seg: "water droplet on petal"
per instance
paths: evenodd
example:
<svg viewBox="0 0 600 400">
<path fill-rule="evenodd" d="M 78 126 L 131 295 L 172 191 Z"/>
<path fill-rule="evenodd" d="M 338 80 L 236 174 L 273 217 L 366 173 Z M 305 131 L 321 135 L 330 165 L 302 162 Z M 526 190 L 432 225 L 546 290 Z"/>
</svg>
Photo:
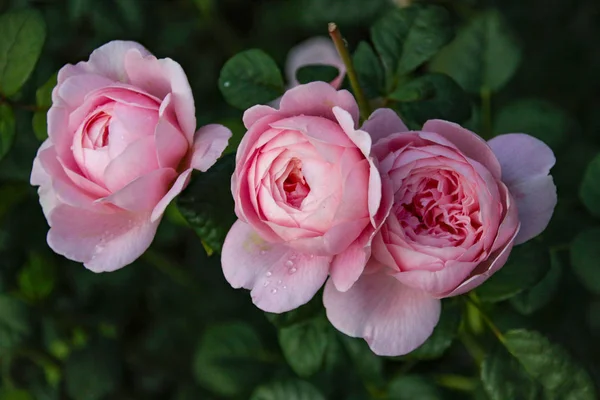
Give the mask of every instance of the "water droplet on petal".
<svg viewBox="0 0 600 400">
<path fill-rule="evenodd" d="M 314 256 L 312 253 L 310 256 L 310 259 L 313 259 L 314 257 Z"/>
<path fill-rule="evenodd" d="M 298 256 L 294 254 L 289 258 L 292 260 L 296 259 L 297 257 Z"/>
<path fill-rule="evenodd" d="M 277 284 L 280 284 L 278 285 L 282 284 L 282 280 L 278 280 Z"/>
<path fill-rule="evenodd" d="M 227 81 L 225 82 L 224 82 L 223 86 L 227 88 L 228 87 L 232 84 L 228 81 Z"/>
<path fill-rule="evenodd" d="M 260 253 L 262 255 L 266 254 L 266 250 L 261 250 Z"/>
<path fill-rule="evenodd" d="M 269 271 L 267 271 L 265 275 L 268 277 L 272 276 L 272 273 Z"/>
<path fill-rule="evenodd" d="M 289 273 L 292 274 L 296 272 L 297 270 L 298 269 L 294 267 L 289 269 Z"/>
<path fill-rule="evenodd" d="M 265 287 L 269 285 L 270 284 L 270 280 L 269 282 L 268 280 L 264 282 L 263 285 Z"/>
<path fill-rule="evenodd" d="M 272 290 L 271 288 L 271 293 L 274 294 L 278 293 L 277 292 L 277 289 L 273 288 Z"/>
<path fill-rule="evenodd" d="M 287 289 L 287 286 L 284 285 L 283 288 L 284 290 Z"/>
<path fill-rule="evenodd" d="M 293 266 L 294 262 L 293 264 L 293 261 L 289 260 L 287 261 L 286 261 L 285 265 L 289 267 Z"/>
</svg>

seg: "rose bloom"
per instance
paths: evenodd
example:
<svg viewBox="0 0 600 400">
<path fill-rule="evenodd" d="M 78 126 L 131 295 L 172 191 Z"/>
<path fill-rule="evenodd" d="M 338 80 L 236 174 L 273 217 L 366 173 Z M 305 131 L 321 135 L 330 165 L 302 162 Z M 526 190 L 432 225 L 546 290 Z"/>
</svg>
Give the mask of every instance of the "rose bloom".
<svg viewBox="0 0 600 400">
<path fill-rule="evenodd" d="M 52 93 L 53 104 L 48 113 L 48 139 L 42 144 L 34 161 L 30 184 L 39 186 L 40 203 L 50 226 L 47 241 L 54 251 L 83 264 L 94 272 L 112 271 L 131 263 L 149 247 L 166 206 L 187 185 L 192 169 L 206 171 L 222 153 L 231 134 L 228 129 L 218 125 L 209 125 L 197 131 L 194 102 L 187 78 L 180 65 L 171 59 L 157 59 L 142 46 L 133 42 L 113 41 L 95 50 L 88 61 L 63 67 L 58 74 L 58 82 Z"/>
<path fill-rule="evenodd" d="M 367 132 L 357 129 L 358 107 L 352 95 L 346 90 L 338 91 L 325 82 L 314 82 L 288 90 L 282 98 L 279 109 L 263 106 L 255 106 L 246 111 L 243 118 L 247 131 L 237 151 L 235 172 L 232 178 L 232 188 L 238 220 L 227 235 L 222 252 L 222 266 L 226 278 L 233 287 L 250 289 L 253 302 L 262 310 L 279 313 L 293 309 L 309 301 L 331 274 L 331 283 L 340 290 L 347 290 L 362 273 L 370 254 L 370 241 L 391 207 L 391 192 L 383 190 L 379 173 L 371 156 L 371 138 Z"/>
<path fill-rule="evenodd" d="M 374 352 L 380 355 L 402 355 L 414 350 L 428 338 L 440 317 L 440 298 L 459 295 L 480 285 L 505 263 L 513 246 L 529 240 L 544 230 L 550 219 L 557 201 L 555 185 L 549 171 L 555 162 L 554 154 L 543 142 L 524 134 L 500 135 L 487 142 L 475 134 L 453 123 L 437 120 L 428 121 L 420 131 L 409 131 L 392 110 L 379 109 L 362 128 L 373 133 L 374 153 L 378 160 L 383 182 L 389 181 L 393 188 L 394 201 L 391 213 L 373 241 L 372 257 L 365 273 L 348 291 L 342 292 L 328 282 L 324 294 L 324 302 L 329 319 L 337 329 L 351 336 L 364 338 Z"/>
</svg>

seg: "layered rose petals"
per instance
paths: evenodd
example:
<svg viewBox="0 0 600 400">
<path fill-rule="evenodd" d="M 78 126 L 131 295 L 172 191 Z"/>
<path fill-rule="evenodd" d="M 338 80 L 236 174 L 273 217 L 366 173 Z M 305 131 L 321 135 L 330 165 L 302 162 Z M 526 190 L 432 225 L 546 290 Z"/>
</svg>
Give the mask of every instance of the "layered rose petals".
<svg viewBox="0 0 600 400">
<path fill-rule="evenodd" d="M 230 133 L 226 128 L 214 125 L 203 128 L 194 135 L 196 125 L 194 103 L 186 75 L 177 63 L 169 59 L 158 60 L 139 44 L 114 40 L 91 53 L 89 61 L 66 66 L 58 73 L 58 83 L 52 92 L 53 104 L 48 114 L 48 140 L 42 145 L 34 162 L 31 179 L 33 185 L 39 186 L 40 201 L 51 228 L 48 237 L 48 244 L 56 251 L 96 272 L 111 271 L 129 264 L 142 254 L 150 245 L 163 212 L 168 203 L 186 186 L 192 167 L 204 171 L 214 163 L 226 146 Z"/>
</svg>

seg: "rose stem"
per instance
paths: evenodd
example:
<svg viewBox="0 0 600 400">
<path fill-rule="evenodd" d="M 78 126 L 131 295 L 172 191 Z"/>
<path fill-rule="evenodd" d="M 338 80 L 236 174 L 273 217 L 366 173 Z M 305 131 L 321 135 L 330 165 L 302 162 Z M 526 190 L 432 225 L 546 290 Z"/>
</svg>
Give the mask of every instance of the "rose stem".
<svg viewBox="0 0 600 400">
<path fill-rule="evenodd" d="M 347 74 L 352 88 L 360 109 L 362 118 L 365 120 L 369 117 L 371 113 L 370 106 L 359 83 L 358 79 L 352 60 L 340 31 L 335 23 L 331 22 L 328 26 L 330 36 L 342 60 L 345 65 Z"/>
</svg>

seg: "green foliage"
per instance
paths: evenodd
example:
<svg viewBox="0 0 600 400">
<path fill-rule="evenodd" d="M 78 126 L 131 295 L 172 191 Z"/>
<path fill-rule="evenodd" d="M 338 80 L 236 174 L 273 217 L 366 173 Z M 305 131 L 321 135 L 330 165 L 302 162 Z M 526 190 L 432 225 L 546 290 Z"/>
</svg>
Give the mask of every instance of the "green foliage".
<svg viewBox="0 0 600 400">
<path fill-rule="evenodd" d="M 476 292 L 480 299 L 485 302 L 496 302 L 508 299 L 530 288 L 540 282 L 548 272 L 550 268 L 550 256 L 547 249 L 541 244 L 534 239 L 524 244 L 514 247 L 505 266 L 497 272 L 476 290 Z"/>
<path fill-rule="evenodd" d="M 523 315 L 529 315 L 539 310 L 548 304 L 555 295 L 558 288 L 561 282 L 562 274 L 562 264 L 557 254 L 551 254 L 550 263 L 550 268 L 542 279 L 538 283 L 518 294 L 510 299 L 511 305 Z"/>
<path fill-rule="evenodd" d="M 278 67 L 271 57 L 263 51 L 258 49 L 252 49 L 239 53 L 227 61 L 223 67 L 219 79 L 219 87 L 226 101 L 233 106 L 243 110 L 257 104 L 265 104 L 275 99 L 283 94 L 284 88 L 284 82 Z"/>
<path fill-rule="evenodd" d="M 287 381 L 280 381 L 258 387 L 253 393 L 249 400 L 277 400 L 281 399 L 298 400 L 324 400 L 325 398 L 314 386 L 307 382 L 298 380 L 289 380 Z"/>
<path fill-rule="evenodd" d="M 292 369 L 301 377 L 308 377 L 316 373 L 321 369 L 328 343 L 330 326 L 327 320 L 323 316 L 314 318 L 279 329 L 278 335 L 279 341 L 284 357 Z"/>
<path fill-rule="evenodd" d="M 535 381 L 528 375 L 523 367 L 516 358 L 513 357 L 503 348 L 499 346 L 486 357 L 481 367 L 481 379 L 485 390 L 490 400 L 507 400 L 512 399 L 535 400 L 539 399 L 539 388 Z"/>
<path fill-rule="evenodd" d="M 34 399 L 28 392 L 24 390 L 14 389 L 1 389 L 0 392 L 0 400 L 34 400 Z"/>
<path fill-rule="evenodd" d="M 33 70 L 40 55 L 45 39 L 45 33 L 46 29 L 44 21 L 40 13 L 34 10 L 23 10 L 10 12 L 0 16 L 0 93 L 7 97 L 14 95 L 28 79 Z"/>
<path fill-rule="evenodd" d="M 31 331 L 28 311 L 25 305 L 21 302 L 11 297 L 4 295 L 0 295 L 0 355 L 13 349 L 22 342 L 22 341 Z"/>
<path fill-rule="evenodd" d="M 221 183 L 229 180 L 235 166 L 235 157 L 232 153 L 223 157 L 210 169 L 204 173 L 197 173 L 192 182 L 177 199 L 177 205 L 182 215 L 194 229 L 202 240 L 212 249 L 220 251 L 226 235 L 229 229 L 236 219 L 233 212 L 234 204 L 229 186 Z"/>
<path fill-rule="evenodd" d="M 373 49 L 368 43 L 363 41 L 359 43 L 353 55 L 353 63 L 355 67 L 360 85 L 368 98 L 376 98 L 380 96 L 384 93 L 385 83 L 385 74 L 380 61 Z"/>
<path fill-rule="evenodd" d="M 36 91 L 36 105 L 38 108 L 33 115 L 32 124 L 35 135 L 41 142 L 48 137 L 46 121 L 48 110 L 52 104 L 52 91 L 57 82 L 57 73 L 48 78 L 50 79 Z"/>
<path fill-rule="evenodd" d="M 16 132 L 16 125 L 15 116 L 12 108 L 7 104 L 0 104 L 0 160 L 7 154 L 11 147 L 13 143 Z"/>
<path fill-rule="evenodd" d="M 501 89 L 515 73 L 521 61 L 521 51 L 504 19 L 498 11 L 488 11 L 475 18 L 459 31 L 455 40 L 446 47 L 436 56 L 431 65 L 433 71 L 445 73 L 451 76 L 467 91 L 471 93 L 479 93 L 485 89 L 495 92 Z"/>
<path fill-rule="evenodd" d="M 600 294 L 600 270 L 598 262 L 600 258 L 600 228 L 595 228 L 581 232 L 574 240 L 571 247 L 571 263 L 574 271 L 584 286 L 593 293 Z"/>
<path fill-rule="evenodd" d="M 50 295 L 55 285 L 56 276 L 55 267 L 52 260 L 45 258 L 38 254 L 32 253 L 27 264 L 23 267 L 19 273 L 18 278 L 19 287 L 21 292 L 27 298 L 33 301 L 40 300 Z"/>
<path fill-rule="evenodd" d="M 442 394 L 438 387 L 437 388 L 433 382 L 422 376 L 416 375 L 405 375 L 394 379 L 390 382 L 389 393 L 389 400 L 410 400 L 414 399 L 425 400 L 443 400 Z"/>
<path fill-rule="evenodd" d="M 461 319 L 461 310 L 459 302 L 455 300 L 445 300 L 442 304 L 442 310 L 440 320 L 436 326 L 431 336 L 419 347 L 408 355 L 408 357 L 426 360 L 429 359 L 436 359 L 440 357 L 446 352 L 453 342 L 457 335 Z"/>
<path fill-rule="evenodd" d="M 580 187 L 579 194 L 582 201 L 590 213 L 596 217 L 600 218 L 600 155 L 597 155 L 589 164 L 586 170 Z"/>
<path fill-rule="evenodd" d="M 299 83 L 303 84 L 311 82 L 316 81 L 330 82 L 338 76 L 339 71 L 336 67 L 324 65 L 307 65 L 307 66 L 300 67 L 296 73 L 296 77 Z"/>
</svg>

